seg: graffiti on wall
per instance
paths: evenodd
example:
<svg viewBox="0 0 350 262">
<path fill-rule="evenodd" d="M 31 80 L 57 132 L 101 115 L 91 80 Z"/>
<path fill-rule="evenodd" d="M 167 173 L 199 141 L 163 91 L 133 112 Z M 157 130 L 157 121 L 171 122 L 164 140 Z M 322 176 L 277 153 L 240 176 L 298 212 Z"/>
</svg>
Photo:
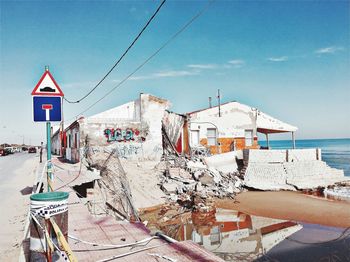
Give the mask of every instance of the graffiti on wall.
<svg viewBox="0 0 350 262">
<path fill-rule="evenodd" d="M 138 142 L 146 140 L 143 138 L 145 137 L 141 137 L 140 132 L 138 129 L 134 128 L 128 128 L 124 129 L 118 128 L 116 129 L 112 128 L 108 128 L 104 130 L 104 134 L 107 139 L 107 142 L 114 142 L 112 141 L 121 142 L 136 141 Z"/>
<path fill-rule="evenodd" d="M 127 158 L 138 155 L 142 153 L 141 151 L 142 151 L 141 145 L 135 144 L 122 144 L 117 147 L 118 154 L 120 157 Z"/>
</svg>

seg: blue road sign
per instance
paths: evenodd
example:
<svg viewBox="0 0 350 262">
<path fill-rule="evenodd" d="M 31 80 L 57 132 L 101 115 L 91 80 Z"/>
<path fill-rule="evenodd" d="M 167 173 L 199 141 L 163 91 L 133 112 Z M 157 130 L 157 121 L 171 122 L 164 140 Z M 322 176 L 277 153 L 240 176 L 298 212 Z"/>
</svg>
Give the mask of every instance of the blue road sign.
<svg viewBox="0 0 350 262">
<path fill-rule="evenodd" d="M 62 114 L 61 105 L 61 97 L 57 96 L 34 96 L 33 99 L 33 107 L 34 121 L 36 122 L 57 121 L 61 121 L 61 112 Z"/>
</svg>

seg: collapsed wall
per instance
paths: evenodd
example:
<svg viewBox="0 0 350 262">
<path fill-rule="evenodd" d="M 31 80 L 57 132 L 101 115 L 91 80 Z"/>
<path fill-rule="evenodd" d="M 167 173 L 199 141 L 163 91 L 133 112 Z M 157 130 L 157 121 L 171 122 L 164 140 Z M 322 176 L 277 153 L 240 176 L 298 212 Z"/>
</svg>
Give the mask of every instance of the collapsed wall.
<svg viewBox="0 0 350 262">
<path fill-rule="evenodd" d="M 103 150 L 95 151 L 89 147 L 88 140 L 85 146 L 84 158 L 88 165 L 88 168 L 94 168 L 100 171 L 100 179 L 96 180 L 97 183 L 94 184 L 94 191 L 99 192 L 95 197 L 95 201 L 89 204 L 95 205 L 90 208 L 94 210 L 98 209 L 107 215 L 107 214 L 111 214 L 118 219 L 132 221 L 139 220 L 137 211 L 134 205 L 129 183 L 127 179 L 126 174 L 122 166 L 118 156 L 117 150 L 112 150 L 106 146 Z"/>
<path fill-rule="evenodd" d="M 244 150 L 243 153 L 244 162 L 246 166 L 244 177 L 244 184 L 248 187 L 264 190 L 287 190 L 308 189 L 312 189 L 320 187 L 325 187 L 346 180 L 343 170 L 339 170 L 331 167 L 321 160 L 321 149 L 292 149 L 290 150 Z"/>
</svg>

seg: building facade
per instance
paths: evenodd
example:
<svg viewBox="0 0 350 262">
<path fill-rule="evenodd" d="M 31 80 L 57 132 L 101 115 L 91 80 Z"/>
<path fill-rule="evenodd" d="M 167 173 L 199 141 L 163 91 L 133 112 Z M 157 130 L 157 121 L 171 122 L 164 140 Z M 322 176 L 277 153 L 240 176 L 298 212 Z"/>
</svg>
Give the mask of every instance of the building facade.
<svg viewBox="0 0 350 262">
<path fill-rule="evenodd" d="M 204 147 L 212 154 L 216 154 L 245 149 L 256 149 L 260 148 L 258 141 L 258 132 L 267 134 L 270 133 L 293 132 L 297 130 L 297 128 L 274 118 L 250 106 L 233 101 L 221 105 L 192 112 L 187 114 L 187 121 L 184 127 L 184 151 L 189 153 L 189 150 L 199 150 Z"/>
<path fill-rule="evenodd" d="M 80 118 L 67 127 L 63 133 L 57 132 L 52 136 L 52 152 L 57 154 L 62 153 L 67 160 L 74 163 L 79 161 L 84 151 L 89 148 L 95 151 L 108 149 L 117 151 L 121 158 L 137 159 L 160 160 L 165 147 L 180 154 L 195 154 L 199 153 L 210 154 L 217 154 L 246 149 L 259 149 L 257 132 L 265 133 L 267 137 L 269 133 L 294 132 L 297 128 L 274 118 L 252 107 L 236 102 L 231 102 L 182 115 L 169 111 L 170 101 L 147 94 L 141 94 L 138 99 L 86 118 Z"/>
<path fill-rule="evenodd" d="M 52 152 L 55 153 L 59 152 L 60 145 L 65 159 L 74 163 L 78 162 L 81 157 L 84 150 L 90 149 L 95 151 L 108 149 L 117 151 L 120 157 L 132 159 L 139 159 L 160 160 L 163 153 L 162 142 L 162 119 L 166 110 L 170 107 L 170 101 L 147 94 L 140 94 L 140 98 L 130 102 L 95 115 L 77 120 L 64 130 L 63 139 L 63 143 L 53 143 Z M 59 139 L 59 132 L 56 132 L 52 138 L 54 142 Z"/>
</svg>

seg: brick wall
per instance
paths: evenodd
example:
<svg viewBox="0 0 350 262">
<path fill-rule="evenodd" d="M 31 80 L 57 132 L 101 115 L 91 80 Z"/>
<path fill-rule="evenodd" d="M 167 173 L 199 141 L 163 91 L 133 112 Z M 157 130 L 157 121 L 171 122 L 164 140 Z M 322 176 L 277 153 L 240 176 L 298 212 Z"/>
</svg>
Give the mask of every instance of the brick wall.
<svg viewBox="0 0 350 262">
<path fill-rule="evenodd" d="M 258 143 L 257 138 L 254 138 L 253 145 L 251 146 L 246 146 L 245 143 L 245 138 L 218 138 L 217 141 L 218 145 L 208 146 L 208 142 L 207 138 L 203 138 L 200 140 L 200 144 L 210 149 L 211 154 L 215 154 L 226 153 L 234 150 L 251 149 L 258 149 L 259 147 Z"/>
</svg>

